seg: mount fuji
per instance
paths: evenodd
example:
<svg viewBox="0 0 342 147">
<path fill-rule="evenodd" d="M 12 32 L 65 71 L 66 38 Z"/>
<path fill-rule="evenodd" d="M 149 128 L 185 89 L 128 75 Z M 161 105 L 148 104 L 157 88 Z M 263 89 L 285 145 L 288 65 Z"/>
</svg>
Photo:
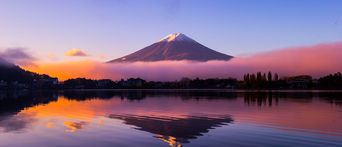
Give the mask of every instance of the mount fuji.
<svg viewBox="0 0 342 147">
<path fill-rule="evenodd" d="M 205 62 L 211 60 L 223 60 L 227 61 L 233 58 L 233 56 L 228 55 L 218 52 L 207 47 L 203 45 L 181 33 L 175 33 L 168 35 L 157 42 L 133 53 L 114 60 L 109 61 L 108 63 L 124 62 L 136 62 L 141 61 L 145 62 L 162 61 L 170 60 L 175 61 L 185 60 Z"/>
</svg>

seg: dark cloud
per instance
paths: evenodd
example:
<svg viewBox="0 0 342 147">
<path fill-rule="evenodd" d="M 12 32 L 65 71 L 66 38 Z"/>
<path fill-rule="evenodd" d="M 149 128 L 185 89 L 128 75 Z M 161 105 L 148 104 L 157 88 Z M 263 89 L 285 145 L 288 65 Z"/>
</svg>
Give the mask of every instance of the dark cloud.
<svg viewBox="0 0 342 147">
<path fill-rule="evenodd" d="M 24 66 L 29 65 L 34 65 L 34 61 L 38 60 L 30 54 L 29 54 L 25 48 L 8 48 L 0 52 L 0 56 L 1 60 L 6 60 L 4 61 L 10 62 L 15 64 Z"/>
</svg>

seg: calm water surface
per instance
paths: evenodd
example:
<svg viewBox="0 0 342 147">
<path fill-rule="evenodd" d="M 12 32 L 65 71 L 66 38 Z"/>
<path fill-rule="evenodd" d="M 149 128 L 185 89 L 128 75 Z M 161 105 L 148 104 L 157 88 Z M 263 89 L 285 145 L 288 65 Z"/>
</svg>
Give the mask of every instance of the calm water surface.
<svg viewBox="0 0 342 147">
<path fill-rule="evenodd" d="M 342 92 L 239 92 L 217 91 L 169 91 L 165 90 L 159 91 L 133 91 L 123 90 L 119 91 L 70 91 L 48 92 L 0 92 L 0 147 L 26 147 L 47 146 L 51 147 L 78 146 L 86 147 L 117 146 L 123 147 L 128 146 L 154 146 L 158 147 L 173 146 L 220 146 L 224 147 L 233 146 L 342 146 Z"/>
</svg>

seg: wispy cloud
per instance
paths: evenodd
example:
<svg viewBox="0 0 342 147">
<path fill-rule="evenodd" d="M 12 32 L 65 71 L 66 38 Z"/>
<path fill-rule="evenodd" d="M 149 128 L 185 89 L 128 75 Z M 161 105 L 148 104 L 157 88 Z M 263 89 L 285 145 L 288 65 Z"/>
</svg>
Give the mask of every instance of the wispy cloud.
<svg viewBox="0 0 342 147">
<path fill-rule="evenodd" d="M 87 56 L 89 55 L 80 49 L 76 48 L 71 48 L 73 49 L 69 49 L 69 50 L 65 52 L 65 56 L 81 56 L 82 57 Z"/>
<path fill-rule="evenodd" d="M 23 66 L 27 66 L 29 65 L 31 66 L 36 64 L 34 63 L 37 59 L 37 58 L 33 56 L 29 53 L 28 53 L 27 49 L 23 48 L 8 48 L 0 52 L 0 58 L 1 58 L 9 62 L 19 65 Z"/>
</svg>

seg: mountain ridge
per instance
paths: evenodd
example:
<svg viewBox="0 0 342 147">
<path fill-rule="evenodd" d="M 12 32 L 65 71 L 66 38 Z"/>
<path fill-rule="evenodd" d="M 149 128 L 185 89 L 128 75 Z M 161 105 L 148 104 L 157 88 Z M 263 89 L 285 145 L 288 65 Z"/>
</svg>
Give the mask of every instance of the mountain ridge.
<svg viewBox="0 0 342 147">
<path fill-rule="evenodd" d="M 234 57 L 229 55 L 218 52 L 203 45 L 181 33 L 174 33 L 168 35 L 157 42 L 133 53 L 110 61 L 107 63 L 126 62 L 137 62 L 141 61 L 145 62 L 164 61 L 172 60 L 173 61 L 187 60 L 198 61 L 202 62 L 212 60 L 223 60 L 227 61 Z"/>
</svg>

